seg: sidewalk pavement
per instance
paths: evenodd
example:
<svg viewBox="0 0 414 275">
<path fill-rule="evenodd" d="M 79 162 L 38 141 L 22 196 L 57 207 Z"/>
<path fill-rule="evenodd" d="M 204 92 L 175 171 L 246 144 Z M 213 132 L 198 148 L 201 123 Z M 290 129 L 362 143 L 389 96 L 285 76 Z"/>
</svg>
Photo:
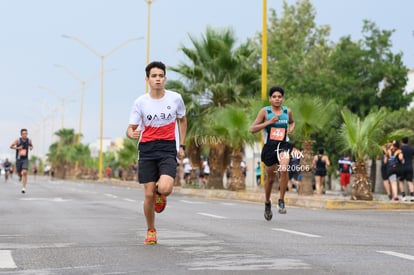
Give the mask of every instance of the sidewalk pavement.
<svg viewBox="0 0 414 275">
<path fill-rule="evenodd" d="M 332 191 L 328 190 L 326 194 L 320 195 L 302 196 L 295 192 L 286 192 L 285 201 L 287 207 L 294 207 L 320 209 L 335 210 L 414 210 L 414 202 L 408 201 L 390 201 L 386 195 L 378 194 L 373 194 L 375 198 L 371 201 L 350 200 L 350 195 L 344 197 L 340 191 Z M 213 199 L 232 200 L 239 200 L 262 204 L 264 201 L 264 192 L 263 187 L 249 187 L 244 191 L 215 190 L 213 189 L 203 189 L 199 187 L 194 188 L 188 187 L 174 186 L 173 193 L 178 193 L 184 195 Z M 124 181 L 113 180 L 103 182 L 107 183 L 135 188 L 141 188 L 140 184 L 134 181 Z M 272 191 L 272 200 L 276 202 L 279 196 L 279 192 Z"/>
<path fill-rule="evenodd" d="M 349 196 L 343 196 L 341 192 L 335 191 L 327 191 L 326 194 L 320 195 L 316 195 L 307 196 L 299 195 L 295 192 L 286 192 L 285 197 L 285 202 L 287 207 L 292 206 L 297 207 L 318 209 L 339 210 L 361 210 L 365 209 L 388 210 L 414 210 L 414 202 L 408 201 L 390 201 L 386 195 L 382 195 L 374 194 L 374 199 L 371 201 L 359 201 L 351 200 Z M 209 198 L 233 200 L 240 200 L 258 203 L 264 203 L 264 192 L 263 188 L 249 188 L 245 191 L 212 190 L 210 189 L 194 189 L 190 188 L 174 187 L 174 192 L 182 194 L 200 197 Z M 272 192 L 272 197 L 273 201 L 277 201 L 280 192 Z"/>
</svg>

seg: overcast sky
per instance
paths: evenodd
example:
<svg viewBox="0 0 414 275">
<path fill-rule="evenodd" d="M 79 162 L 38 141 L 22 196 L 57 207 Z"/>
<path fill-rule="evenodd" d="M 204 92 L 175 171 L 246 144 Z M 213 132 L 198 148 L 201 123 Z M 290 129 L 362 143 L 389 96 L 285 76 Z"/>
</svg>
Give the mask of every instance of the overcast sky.
<svg viewBox="0 0 414 275">
<path fill-rule="evenodd" d="M 81 80 L 87 80 L 85 94 L 82 132 L 84 136 L 81 142 L 92 143 L 99 139 L 100 117 L 100 84 L 98 75 L 100 68 L 100 58 L 77 41 L 62 37 L 66 35 L 77 37 L 97 52 L 104 55 L 128 39 L 143 38 L 126 44 L 105 58 L 104 99 L 103 137 L 113 139 L 124 136 L 128 122 L 129 112 L 134 99 L 145 92 L 144 69 L 146 62 L 148 4 L 144 0 L 0 0 L 0 76 L 1 80 L 0 119 L 1 132 L 0 139 L 0 158 L 12 153 L 8 146 L 18 137 L 20 128 L 27 128 L 39 155 L 45 152 L 51 141 L 51 134 L 62 126 L 62 113 L 61 102 L 64 101 L 63 127 L 79 130 L 81 84 L 68 70 Z M 232 27 L 240 43 L 262 30 L 262 0 L 155 0 L 151 6 L 150 60 L 160 60 L 172 67 L 184 59 L 178 49 L 181 45 L 190 46 L 188 34 L 198 37 L 204 34 L 207 26 L 218 28 Z M 414 69 L 414 21 L 412 17 L 414 1 L 400 0 L 312 0 L 317 12 L 316 24 L 331 26 L 331 40 L 336 42 L 339 37 L 350 35 L 355 40 L 361 37 L 362 21 L 368 19 L 376 23 L 380 29 L 397 30 L 392 37 L 395 52 L 403 52 L 405 65 Z M 266 5 L 281 14 L 282 0 L 268 0 Z M 172 80 L 178 76 L 167 73 L 167 77 Z M 286 1 L 291 5 L 297 1 Z"/>
</svg>

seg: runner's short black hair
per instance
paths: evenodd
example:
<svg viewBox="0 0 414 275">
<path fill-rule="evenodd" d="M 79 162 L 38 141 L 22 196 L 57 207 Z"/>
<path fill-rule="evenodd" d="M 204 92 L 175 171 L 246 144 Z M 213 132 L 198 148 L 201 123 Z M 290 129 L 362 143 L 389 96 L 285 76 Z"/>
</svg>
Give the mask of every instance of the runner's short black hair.
<svg viewBox="0 0 414 275">
<path fill-rule="evenodd" d="M 323 147 L 319 147 L 318 150 L 319 155 L 320 154 L 324 154 L 324 148 Z"/>
<path fill-rule="evenodd" d="M 269 97 L 271 97 L 272 96 L 274 92 L 279 92 L 283 95 L 281 96 L 284 96 L 284 92 L 283 88 L 276 86 L 274 86 L 270 88 L 269 93 Z"/>
<path fill-rule="evenodd" d="M 147 65 L 145 69 L 146 75 L 148 78 L 150 73 L 150 72 L 152 68 L 158 68 L 164 71 L 164 77 L 166 74 L 166 68 L 165 64 L 159 61 L 154 61 L 152 62 Z"/>
</svg>

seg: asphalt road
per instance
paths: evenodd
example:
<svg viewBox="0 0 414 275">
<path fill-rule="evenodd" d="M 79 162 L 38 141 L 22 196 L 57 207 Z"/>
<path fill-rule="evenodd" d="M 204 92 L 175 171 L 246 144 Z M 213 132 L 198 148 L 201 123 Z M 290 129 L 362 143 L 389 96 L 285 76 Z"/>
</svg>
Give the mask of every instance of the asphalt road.
<svg viewBox="0 0 414 275">
<path fill-rule="evenodd" d="M 26 195 L 20 193 L 20 183 L 15 179 L 6 183 L 3 177 L 0 181 L 0 274 L 202 274 L 412 274 L 414 266 L 414 210 L 331 210 L 288 207 L 287 215 L 280 215 L 274 208 L 274 219 L 269 222 L 263 219 L 264 206 L 260 203 L 199 198 L 175 193 L 169 196 L 166 210 L 155 217 L 159 244 L 152 246 L 143 245 L 146 229 L 142 208 L 143 195 L 142 188 L 134 188 L 95 183 L 84 183 L 43 179 L 30 177 Z"/>
</svg>

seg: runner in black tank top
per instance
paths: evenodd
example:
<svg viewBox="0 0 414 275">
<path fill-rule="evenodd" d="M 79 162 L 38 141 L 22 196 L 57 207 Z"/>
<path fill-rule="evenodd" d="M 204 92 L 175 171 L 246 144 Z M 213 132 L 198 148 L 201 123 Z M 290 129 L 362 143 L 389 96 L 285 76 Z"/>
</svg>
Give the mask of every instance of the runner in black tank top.
<svg viewBox="0 0 414 275">
<path fill-rule="evenodd" d="M 318 149 L 318 155 L 315 155 L 315 156 L 313 160 L 313 166 L 315 170 L 315 182 L 316 192 L 319 196 L 320 195 L 324 192 L 325 179 L 327 172 L 327 167 L 331 166 L 330 165 L 330 162 L 328 157 L 324 154 L 324 147 L 323 149 L 322 147 Z"/>
</svg>

